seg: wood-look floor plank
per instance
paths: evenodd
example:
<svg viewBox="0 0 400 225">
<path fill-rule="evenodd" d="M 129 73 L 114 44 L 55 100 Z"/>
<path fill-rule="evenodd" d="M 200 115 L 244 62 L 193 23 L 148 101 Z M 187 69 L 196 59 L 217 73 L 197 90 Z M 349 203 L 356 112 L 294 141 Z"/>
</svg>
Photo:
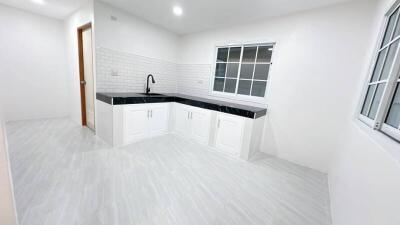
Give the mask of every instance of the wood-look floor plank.
<svg viewBox="0 0 400 225">
<path fill-rule="evenodd" d="M 235 225 L 327 225 L 331 225 L 327 179 L 326 175 L 276 158 L 270 157 L 248 162 L 227 157 L 213 151 L 209 148 L 172 135 L 168 135 L 147 140 L 124 147 L 112 148 L 94 135 L 90 130 L 77 126 L 66 119 L 50 119 L 8 123 L 7 127 L 12 175 L 14 184 L 18 216 L 21 225 L 172 225 Z"/>
</svg>

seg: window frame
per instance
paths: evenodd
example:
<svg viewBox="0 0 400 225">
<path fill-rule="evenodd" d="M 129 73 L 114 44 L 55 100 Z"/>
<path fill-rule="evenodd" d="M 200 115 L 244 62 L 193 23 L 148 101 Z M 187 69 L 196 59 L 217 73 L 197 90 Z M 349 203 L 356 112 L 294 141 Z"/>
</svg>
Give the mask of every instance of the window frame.
<svg viewBox="0 0 400 225">
<path fill-rule="evenodd" d="M 385 123 L 389 111 L 396 89 L 397 83 L 400 82 L 400 43 L 397 47 L 396 53 L 393 59 L 393 63 L 389 71 L 388 78 L 385 80 L 371 81 L 374 74 L 374 72 L 380 52 L 387 46 L 387 52 L 385 58 L 386 61 L 390 46 L 398 40 L 400 40 L 400 35 L 382 46 L 387 28 L 389 23 L 390 16 L 399 9 L 393 29 L 392 38 L 395 33 L 397 23 L 400 23 L 400 0 L 397 0 L 390 8 L 385 15 L 384 21 L 380 33 L 378 40 L 376 44 L 373 57 L 368 71 L 369 73 L 368 79 L 365 83 L 360 102 L 358 109 L 358 119 L 370 127 L 383 133 L 398 142 L 400 142 L 400 124 L 397 129 Z M 386 83 L 376 114 L 375 119 L 372 119 L 362 114 L 364 103 L 367 97 L 368 88 L 370 87 L 371 83 L 376 83 L 376 89 L 378 88 L 378 83 Z M 371 105 L 376 92 L 375 90 L 370 103 Z M 379 76 L 382 76 L 383 64 Z M 371 111 L 371 108 L 367 109 Z"/>
<path fill-rule="evenodd" d="M 231 44 L 219 44 L 214 46 L 214 54 L 211 71 L 209 91 L 210 95 L 217 97 L 230 99 L 235 100 L 248 102 L 266 104 L 266 98 L 268 95 L 271 77 L 276 46 L 276 42 L 266 41 L 254 41 L 252 42 L 246 42 Z M 264 46 L 271 46 L 273 49 L 271 57 L 271 61 L 268 63 L 260 63 L 254 62 L 255 65 L 260 64 L 269 64 L 269 69 L 268 76 L 267 80 L 259 80 L 260 81 L 266 82 L 266 87 L 265 92 L 263 97 L 247 95 L 240 94 L 236 93 L 238 92 L 239 81 L 242 80 L 259 81 L 253 77 L 252 79 L 240 79 L 240 74 L 244 49 L 246 47 L 253 47 Z M 231 48 L 234 47 L 241 47 L 241 50 L 239 62 L 236 62 L 239 64 L 237 77 L 233 79 L 237 80 L 236 84 L 235 93 L 230 93 L 218 91 L 214 91 L 214 84 L 216 76 L 215 76 L 217 61 L 218 49 L 223 48 Z M 257 55 L 258 51 L 257 51 L 255 60 L 257 60 Z M 225 62 L 228 64 L 230 62 Z M 252 64 L 251 62 L 247 64 Z"/>
<path fill-rule="evenodd" d="M 397 85 L 400 85 L 400 77 L 399 75 L 398 79 L 394 79 L 394 82 L 390 91 L 391 92 L 390 95 L 391 96 L 388 100 L 388 101 L 383 119 L 382 125 L 381 127 L 381 131 L 395 139 L 400 142 L 400 123 L 399 125 L 397 128 L 397 129 L 385 123 L 386 118 L 387 120 L 388 112 L 390 109 L 391 104 L 395 97 L 395 93 Z M 395 75 L 394 78 L 396 78 Z"/>
</svg>

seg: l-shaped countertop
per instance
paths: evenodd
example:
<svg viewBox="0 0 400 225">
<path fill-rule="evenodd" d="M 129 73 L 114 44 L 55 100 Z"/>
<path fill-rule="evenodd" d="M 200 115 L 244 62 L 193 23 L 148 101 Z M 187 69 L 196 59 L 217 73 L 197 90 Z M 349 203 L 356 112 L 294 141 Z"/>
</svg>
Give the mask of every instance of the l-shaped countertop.
<svg viewBox="0 0 400 225">
<path fill-rule="evenodd" d="M 111 105 L 139 104 L 150 103 L 175 102 L 192 106 L 207 109 L 226 113 L 254 119 L 261 117 L 266 115 L 267 109 L 239 104 L 216 100 L 192 96 L 174 93 L 164 93 L 156 95 L 148 95 L 137 93 L 122 93 L 96 93 L 96 99 Z"/>
</svg>

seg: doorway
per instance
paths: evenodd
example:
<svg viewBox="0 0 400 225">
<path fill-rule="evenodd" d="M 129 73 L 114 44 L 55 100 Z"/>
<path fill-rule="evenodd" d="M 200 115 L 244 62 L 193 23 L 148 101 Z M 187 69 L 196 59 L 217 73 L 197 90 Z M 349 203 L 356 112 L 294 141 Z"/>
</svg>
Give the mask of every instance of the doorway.
<svg viewBox="0 0 400 225">
<path fill-rule="evenodd" d="M 92 29 L 91 22 L 78 28 L 78 40 L 79 62 L 79 74 L 80 84 L 81 102 L 81 106 L 82 126 L 86 126 L 94 131 L 95 129 L 95 107 L 94 102 L 95 98 L 94 87 L 93 62 L 92 36 Z"/>
</svg>

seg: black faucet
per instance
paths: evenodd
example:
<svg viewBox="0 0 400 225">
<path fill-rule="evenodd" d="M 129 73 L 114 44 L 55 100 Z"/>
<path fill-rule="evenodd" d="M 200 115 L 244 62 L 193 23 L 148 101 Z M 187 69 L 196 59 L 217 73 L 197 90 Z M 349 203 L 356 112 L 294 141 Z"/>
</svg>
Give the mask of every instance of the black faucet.
<svg viewBox="0 0 400 225">
<path fill-rule="evenodd" d="M 151 93 L 150 92 L 149 83 L 149 77 L 153 78 L 152 79 L 152 83 L 154 84 L 155 82 L 154 78 L 152 74 L 149 74 L 147 77 L 146 93 L 147 94 Z"/>
</svg>

